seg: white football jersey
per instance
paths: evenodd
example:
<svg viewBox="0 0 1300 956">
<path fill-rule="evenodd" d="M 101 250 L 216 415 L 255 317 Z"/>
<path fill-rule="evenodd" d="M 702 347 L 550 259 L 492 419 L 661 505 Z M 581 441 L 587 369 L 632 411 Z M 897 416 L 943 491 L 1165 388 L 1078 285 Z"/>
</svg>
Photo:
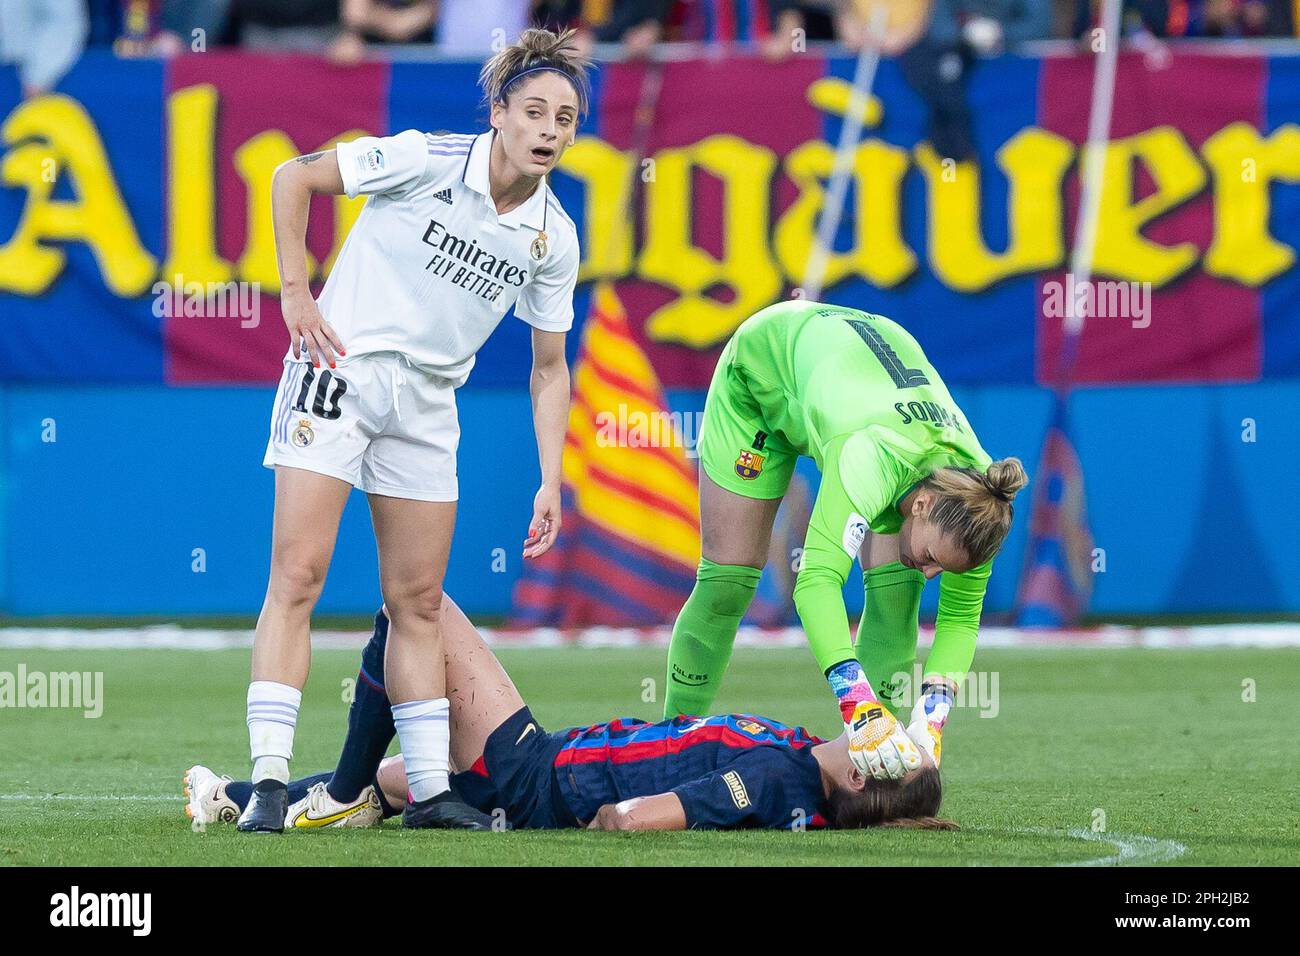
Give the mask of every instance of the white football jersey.
<svg viewBox="0 0 1300 956">
<path fill-rule="evenodd" d="M 518 317 L 540 330 L 562 332 L 571 329 L 579 252 L 576 229 L 543 178 L 528 201 L 500 216 L 490 196 L 489 159 L 494 131 L 476 135 L 435 135 L 409 129 L 391 137 L 365 137 L 336 146 L 338 166 L 348 197 L 368 196 L 317 301 L 323 315 L 337 333 L 348 355 L 340 364 L 358 356 L 379 351 L 401 352 L 414 364 L 459 386 L 467 379 L 477 353 L 512 304 Z"/>
</svg>

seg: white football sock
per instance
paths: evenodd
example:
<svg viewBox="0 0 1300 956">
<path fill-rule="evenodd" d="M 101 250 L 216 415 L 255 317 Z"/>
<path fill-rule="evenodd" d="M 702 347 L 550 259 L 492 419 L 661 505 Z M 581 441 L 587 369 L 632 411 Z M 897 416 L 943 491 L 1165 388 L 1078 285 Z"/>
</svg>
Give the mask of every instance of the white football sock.
<svg viewBox="0 0 1300 956">
<path fill-rule="evenodd" d="M 271 681 L 252 681 L 249 686 L 247 698 L 247 724 L 249 729 L 250 749 L 253 762 L 252 783 L 257 783 L 266 779 L 274 779 L 287 784 L 290 780 L 288 762 L 291 757 L 297 716 L 301 700 L 301 691 L 289 685 Z"/>
<path fill-rule="evenodd" d="M 449 701 L 445 698 L 393 704 L 391 708 L 405 766 L 408 788 L 412 801 L 419 802 L 449 790 Z"/>
</svg>

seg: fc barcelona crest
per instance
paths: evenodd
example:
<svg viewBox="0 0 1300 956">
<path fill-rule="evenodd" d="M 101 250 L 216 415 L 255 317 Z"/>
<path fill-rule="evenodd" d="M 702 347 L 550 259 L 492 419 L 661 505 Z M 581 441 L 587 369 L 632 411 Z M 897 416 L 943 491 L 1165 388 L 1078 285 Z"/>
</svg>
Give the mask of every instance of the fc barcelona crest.
<svg viewBox="0 0 1300 956">
<path fill-rule="evenodd" d="M 764 457 L 748 450 L 741 452 L 735 464 L 735 470 L 739 477 L 745 480 L 753 480 L 761 474 Z"/>
</svg>

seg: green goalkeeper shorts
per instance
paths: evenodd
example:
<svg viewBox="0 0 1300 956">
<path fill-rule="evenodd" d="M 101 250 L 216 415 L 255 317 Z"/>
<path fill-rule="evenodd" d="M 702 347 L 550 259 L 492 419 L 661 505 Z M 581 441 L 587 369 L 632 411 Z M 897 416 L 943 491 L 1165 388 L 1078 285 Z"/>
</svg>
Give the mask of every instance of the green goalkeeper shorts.
<svg viewBox="0 0 1300 956">
<path fill-rule="evenodd" d="M 772 433 L 745 381 L 743 372 L 734 365 L 738 336 L 733 335 L 720 357 L 709 387 L 697 447 L 700 462 L 706 474 L 718 485 L 741 496 L 757 499 L 773 499 L 784 497 L 800 454 L 786 442 Z"/>
</svg>

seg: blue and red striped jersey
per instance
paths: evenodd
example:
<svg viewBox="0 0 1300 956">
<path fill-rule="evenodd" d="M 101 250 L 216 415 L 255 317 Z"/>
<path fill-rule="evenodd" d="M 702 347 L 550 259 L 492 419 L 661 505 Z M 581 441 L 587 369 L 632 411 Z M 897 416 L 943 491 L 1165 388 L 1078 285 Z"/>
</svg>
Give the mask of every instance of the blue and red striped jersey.
<svg viewBox="0 0 1300 956">
<path fill-rule="evenodd" d="M 674 791 L 683 803 L 689 829 L 825 827 L 825 798 L 819 764 L 811 749 L 822 741 L 802 728 L 788 726 L 764 717 L 742 713 L 700 718 L 684 716 L 655 723 L 629 717 L 559 732 L 553 736 L 565 740 L 555 759 L 555 776 L 566 803 L 579 820 L 591 820 L 601 805 Z"/>
</svg>

